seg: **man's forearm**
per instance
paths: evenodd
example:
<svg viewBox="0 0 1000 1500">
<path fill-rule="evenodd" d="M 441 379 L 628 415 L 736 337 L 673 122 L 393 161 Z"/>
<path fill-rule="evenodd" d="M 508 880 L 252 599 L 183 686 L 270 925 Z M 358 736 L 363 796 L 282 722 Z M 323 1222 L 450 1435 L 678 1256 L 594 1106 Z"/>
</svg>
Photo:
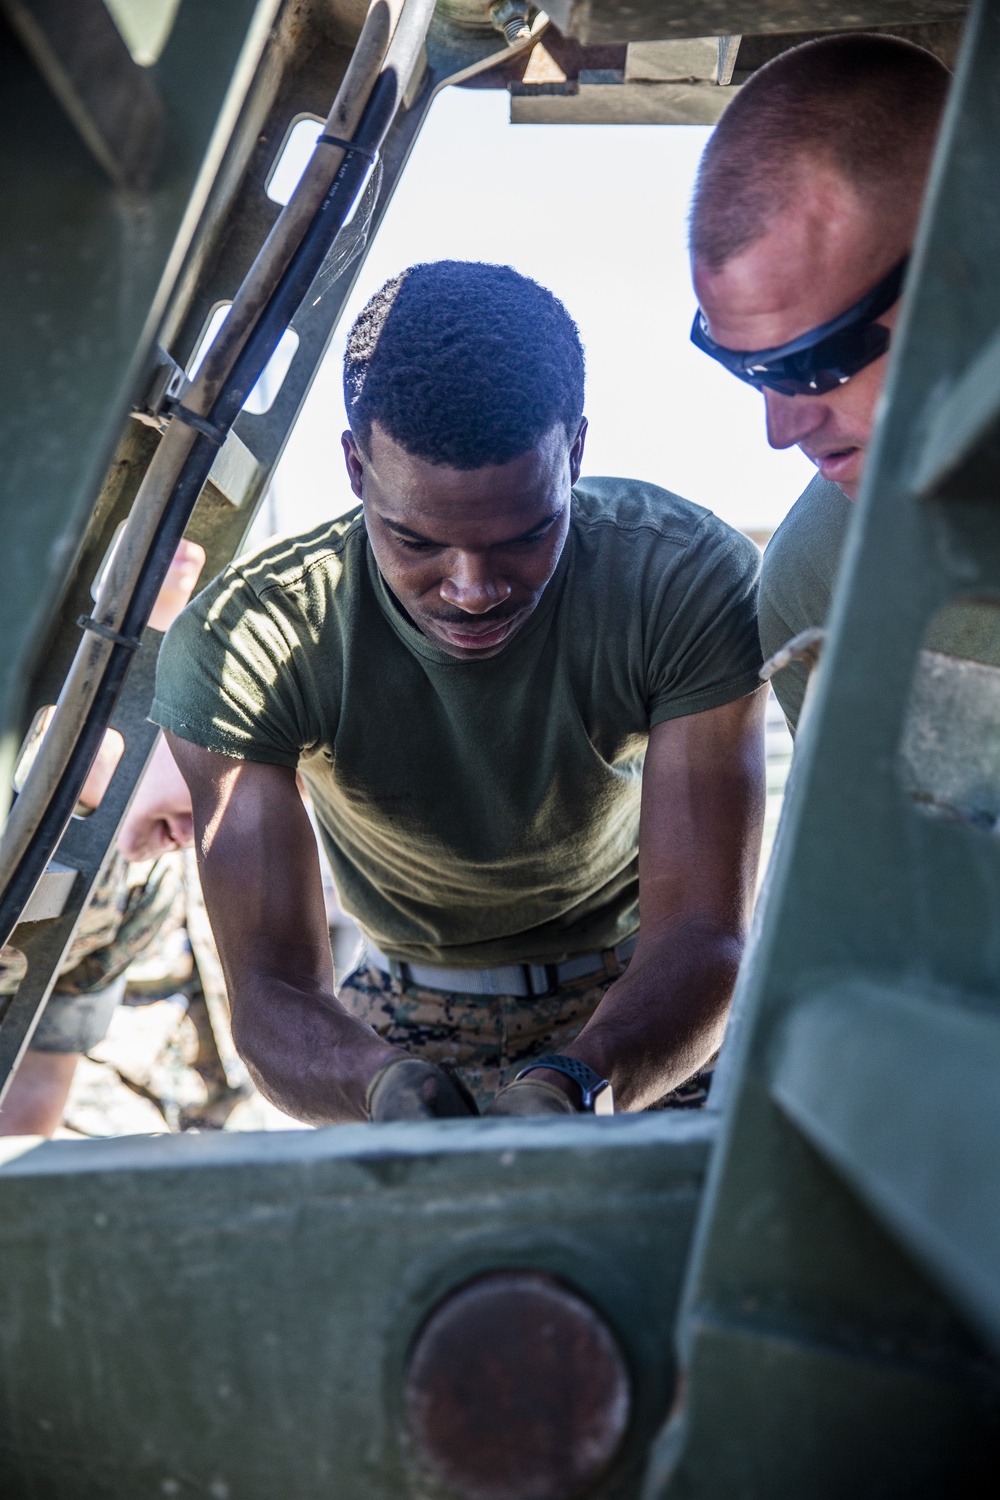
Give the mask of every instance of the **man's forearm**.
<svg viewBox="0 0 1000 1500">
<path fill-rule="evenodd" d="M 743 946 L 741 937 L 706 920 L 690 919 L 643 941 L 624 975 L 610 987 L 580 1036 L 562 1051 L 582 1060 L 612 1082 L 616 1110 L 640 1110 L 655 1102 L 704 1066 L 720 1046 Z"/>
<path fill-rule="evenodd" d="M 238 988 L 233 1005 L 233 1040 L 261 1094 L 285 1113 L 308 1124 L 319 1125 L 366 1120 L 365 1095 L 368 1083 L 385 1063 L 400 1055 L 400 1050 L 381 1040 L 367 1024 L 348 1014 L 333 996 L 307 992 L 288 983 L 259 976 Z"/>
<path fill-rule="evenodd" d="M 191 792 L 201 881 L 230 999 L 234 1041 L 259 1090 L 289 1115 L 315 1125 L 364 1119 L 367 1086 L 385 1063 L 401 1054 L 343 1008 L 335 998 L 333 965 L 316 841 L 291 768 L 229 759 L 169 734 L 168 742 Z"/>
</svg>

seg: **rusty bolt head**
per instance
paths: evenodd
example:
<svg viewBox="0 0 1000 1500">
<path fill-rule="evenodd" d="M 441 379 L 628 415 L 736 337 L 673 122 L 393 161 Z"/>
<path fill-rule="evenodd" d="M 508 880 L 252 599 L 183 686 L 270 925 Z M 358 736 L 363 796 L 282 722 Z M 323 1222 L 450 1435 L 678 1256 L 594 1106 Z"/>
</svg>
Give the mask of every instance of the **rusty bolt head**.
<svg viewBox="0 0 1000 1500">
<path fill-rule="evenodd" d="M 631 1397 L 627 1367 L 616 1338 L 602 1317 L 581 1296 L 545 1273 L 510 1270 L 487 1274 L 449 1294 L 426 1319 L 413 1348 L 405 1380 L 404 1407 L 410 1453 L 422 1475 L 422 1491 L 455 1500 L 578 1500 L 608 1468 L 620 1445 L 629 1420 Z"/>
</svg>

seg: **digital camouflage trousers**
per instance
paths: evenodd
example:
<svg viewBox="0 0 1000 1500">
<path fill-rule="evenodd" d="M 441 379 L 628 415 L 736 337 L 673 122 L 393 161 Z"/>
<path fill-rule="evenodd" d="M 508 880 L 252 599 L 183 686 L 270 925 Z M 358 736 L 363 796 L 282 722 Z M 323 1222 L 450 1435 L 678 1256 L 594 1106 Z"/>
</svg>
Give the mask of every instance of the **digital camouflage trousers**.
<svg viewBox="0 0 1000 1500">
<path fill-rule="evenodd" d="M 183 894 L 178 855 L 167 854 L 156 862 L 141 881 L 130 883 L 128 866 L 115 852 L 96 884 L 30 1045 L 32 1050 L 63 1053 L 85 1053 L 102 1040 L 125 990 L 124 974 L 135 958 L 147 949 L 170 918 L 183 918 Z M 8 946 L 0 950 L 0 1015 L 7 997 L 15 992 L 26 971 L 26 958 L 16 947 Z"/>
<path fill-rule="evenodd" d="M 337 996 L 351 1014 L 371 1025 L 378 1035 L 411 1054 L 456 1071 L 483 1110 L 531 1059 L 563 1049 L 578 1035 L 615 979 L 599 973 L 566 984 L 550 995 L 533 997 L 485 996 L 428 989 L 401 983 L 363 959 L 360 965 L 344 979 Z M 705 1101 L 712 1072 L 704 1070 L 650 1108 L 700 1108 Z"/>
</svg>

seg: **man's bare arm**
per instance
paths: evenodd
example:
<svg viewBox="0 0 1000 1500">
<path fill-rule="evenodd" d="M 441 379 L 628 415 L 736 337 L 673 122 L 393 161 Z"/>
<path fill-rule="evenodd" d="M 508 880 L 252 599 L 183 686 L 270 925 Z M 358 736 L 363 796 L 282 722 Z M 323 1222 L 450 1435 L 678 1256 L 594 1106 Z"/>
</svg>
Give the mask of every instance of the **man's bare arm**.
<svg viewBox="0 0 1000 1500">
<path fill-rule="evenodd" d="M 350 1015 L 335 998 L 333 968 L 316 842 L 292 769 L 220 756 L 168 733 L 169 745 L 191 792 L 199 870 L 230 997 L 234 1042 L 262 1093 L 285 1112 L 311 1124 L 366 1120 L 365 1096 L 368 1084 L 386 1063 L 405 1055 L 380 1039 L 370 1027 Z"/>
<path fill-rule="evenodd" d="M 639 851 L 641 932 L 638 946 L 625 974 L 610 987 L 582 1034 L 562 1051 L 585 1062 L 612 1082 L 616 1109 L 639 1110 L 656 1101 L 703 1066 L 720 1046 L 751 912 L 759 856 L 765 797 L 763 720 L 766 692 L 761 691 L 724 707 L 658 724 L 651 732 L 644 766 Z M 567 1079 L 541 1069 L 531 1075 L 567 1089 Z"/>
</svg>

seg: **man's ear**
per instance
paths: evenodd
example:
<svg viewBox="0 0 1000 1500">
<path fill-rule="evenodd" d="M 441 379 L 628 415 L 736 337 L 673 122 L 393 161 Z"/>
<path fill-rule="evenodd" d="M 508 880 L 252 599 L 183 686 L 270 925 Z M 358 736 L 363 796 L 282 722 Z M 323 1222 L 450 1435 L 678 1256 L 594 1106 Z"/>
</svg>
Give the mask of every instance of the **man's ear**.
<svg viewBox="0 0 1000 1500">
<path fill-rule="evenodd" d="M 348 429 L 342 433 L 341 440 L 345 458 L 345 462 L 353 493 L 360 499 L 363 497 L 362 485 L 364 468 L 364 459 L 352 432 Z"/>
<path fill-rule="evenodd" d="M 571 482 L 574 486 L 579 479 L 582 469 L 582 462 L 588 428 L 588 421 L 584 416 L 581 420 L 579 429 L 570 451 L 570 466 Z"/>
</svg>

